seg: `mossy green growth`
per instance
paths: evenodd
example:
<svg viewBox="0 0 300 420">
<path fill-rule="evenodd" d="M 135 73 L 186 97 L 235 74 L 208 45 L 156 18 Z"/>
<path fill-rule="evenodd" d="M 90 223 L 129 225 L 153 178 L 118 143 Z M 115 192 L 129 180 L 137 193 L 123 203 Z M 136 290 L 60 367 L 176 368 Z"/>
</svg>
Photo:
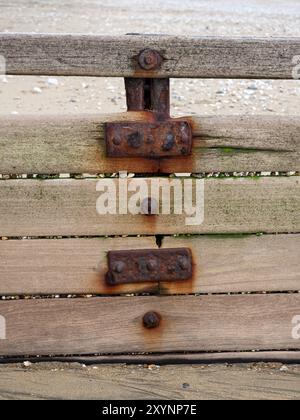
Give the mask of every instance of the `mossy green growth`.
<svg viewBox="0 0 300 420">
<path fill-rule="evenodd" d="M 241 153 L 257 153 L 258 151 L 257 149 L 245 148 L 234 148 L 227 147 L 223 148 L 218 148 L 221 152 L 226 154 Z"/>
</svg>

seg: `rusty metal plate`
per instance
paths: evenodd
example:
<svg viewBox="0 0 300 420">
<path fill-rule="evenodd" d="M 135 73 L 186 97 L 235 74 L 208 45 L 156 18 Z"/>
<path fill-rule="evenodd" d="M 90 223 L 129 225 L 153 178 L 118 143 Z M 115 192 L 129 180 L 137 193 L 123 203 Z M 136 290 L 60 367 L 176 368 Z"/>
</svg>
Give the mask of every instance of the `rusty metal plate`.
<svg viewBox="0 0 300 420">
<path fill-rule="evenodd" d="M 108 272 L 106 276 L 106 282 L 110 285 L 117 285 L 130 283 L 147 282 L 172 281 L 182 281 L 190 279 L 192 276 L 193 263 L 192 262 L 192 252 L 187 248 L 179 248 L 176 249 L 142 250 L 110 251 L 108 254 Z"/>
<path fill-rule="evenodd" d="M 158 158 L 181 156 L 186 156 L 191 154 L 192 144 L 192 130 L 190 124 L 186 121 L 165 120 L 161 122 L 148 122 L 106 123 L 106 135 L 107 157 L 135 157 Z"/>
</svg>

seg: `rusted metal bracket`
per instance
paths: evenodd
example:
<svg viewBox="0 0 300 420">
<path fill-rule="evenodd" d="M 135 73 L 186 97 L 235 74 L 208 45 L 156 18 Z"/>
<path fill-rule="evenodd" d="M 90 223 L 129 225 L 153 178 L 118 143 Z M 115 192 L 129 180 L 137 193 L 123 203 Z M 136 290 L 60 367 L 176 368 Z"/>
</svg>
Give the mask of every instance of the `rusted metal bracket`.
<svg viewBox="0 0 300 420">
<path fill-rule="evenodd" d="M 107 157 L 137 157 L 160 158 L 191 155 L 192 146 L 192 131 L 191 126 L 188 121 L 182 120 L 175 120 L 170 117 L 170 84 L 169 79 L 135 78 L 126 78 L 125 82 L 127 105 L 128 111 L 143 112 L 146 122 L 139 122 L 135 121 L 106 123 L 106 135 Z M 162 63 L 162 58 L 158 52 L 150 50 L 146 50 L 141 52 L 138 58 L 138 65 L 145 70 L 155 70 Z"/>
<path fill-rule="evenodd" d="M 172 281 L 182 281 L 191 279 L 193 267 L 192 256 L 190 249 L 186 248 L 179 248 L 176 249 L 142 250 L 110 251 L 108 254 L 108 272 L 106 276 L 106 281 L 110 286 L 130 283 L 147 282 Z"/>
</svg>

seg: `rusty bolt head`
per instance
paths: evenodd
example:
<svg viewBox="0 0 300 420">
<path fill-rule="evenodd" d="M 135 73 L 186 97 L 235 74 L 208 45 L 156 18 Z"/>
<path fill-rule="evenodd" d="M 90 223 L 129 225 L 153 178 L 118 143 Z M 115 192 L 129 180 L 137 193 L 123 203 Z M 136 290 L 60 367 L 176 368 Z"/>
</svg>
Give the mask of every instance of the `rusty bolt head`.
<svg viewBox="0 0 300 420">
<path fill-rule="evenodd" d="M 141 213 L 145 215 L 150 215 L 157 214 L 157 211 L 158 207 L 157 202 L 154 198 L 150 197 L 148 197 L 144 199 L 141 204 Z"/>
<path fill-rule="evenodd" d="M 114 286 L 116 284 L 116 280 L 115 276 L 113 272 L 109 271 L 110 272 L 107 272 L 105 279 L 107 284 L 110 286 Z"/>
<path fill-rule="evenodd" d="M 168 268 L 168 272 L 171 273 L 177 272 L 176 271 L 177 267 L 176 263 L 172 263 L 170 264 L 169 264 Z"/>
<path fill-rule="evenodd" d="M 162 60 L 162 58 L 160 54 L 156 51 L 154 50 L 149 49 L 142 51 L 139 55 L 138 60 L 140 67 L 145 70 L 154 70 L 158 69 L 161 64 Z"/>
<path fill-rule="evenodd" d="M 118 261 L 114 264 L 113 269 L 113 271 L 117 273 L 122 273 L 124 270 L 126 266 L 126 264 L 122 261 Z"/>
<path fill-rule="evenodd" d="M 172 133 L 168 133 L 170 134 L 167 134 L 166 138 L 163 144 L 162 149 L 165 151 L 170 151 L 175 145 L 175 139 L 173 134 Z"/>
<path fill-rule="evenodd" d="M 158 327 L 160 324 L 161 319 L 160 315 L 156 312 L 151 311 L 146 313 L 143 318 L 143 323 L 144 327 L 150 329 Z"/>
<path fill-rule="evenodd" d="M 113 144 L 117 146 L 121 144 L 122 141 L 121 138 L 115 137 L 113 140 Z"/>
<path fill-rule="evenodd" d="M 157 260 L 153 259 L 152 259 L 150 260 L 149 260 L 147 264 L 147 268 L 148 270 L 153 272 L 154 271 L 158 269 L 158 264 Z"/>
<path fill-rule="evenodd" d="M 186 148 L 182 148 L 181 150 L 181 154 L 183 155 L 187 155 L 188 154 L 188 150 Z"/>
<path fill-rule="evenodd" d="M 181 269 L 183 270 L 187 270 L 189 267 L 189 262 L 187 258 L 183 256 L 179 256 L 178 258 L 178 262 Z"/>
<path fill-rule="evenodd" d="M 140 148 L 143 142 L 143 136 L 139 131 L 133 133 L 129 135 L 128 134 L 127 141 L 128 145 L 133 148 L 137 149 Z"/>
</svg>

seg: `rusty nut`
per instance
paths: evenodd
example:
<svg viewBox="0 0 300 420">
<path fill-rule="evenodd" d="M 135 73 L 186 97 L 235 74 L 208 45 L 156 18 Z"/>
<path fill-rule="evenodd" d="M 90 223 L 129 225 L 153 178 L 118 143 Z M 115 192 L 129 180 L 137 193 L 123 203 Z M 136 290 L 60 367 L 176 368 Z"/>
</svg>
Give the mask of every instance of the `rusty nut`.
<svg viewBox="0 0 300 420">
<path fill-rule="evenodd" d="M 146 49 L 140 53 L 138 58 L 138 62 L 141 68 L 145 70 L 154 70 L 158 69 L 162 62 L 162 58 L 160 54 L 157 51 L 149 49 Z"/>
<path fill-rule="evenodd" d="M 143 318 L 143 323 L 144 327 L 150 329 L 157 328 L 160 324 L 161 318 L 159 314 L 156 312 L 152 311 L 146 313 Z"/>
</svg>

